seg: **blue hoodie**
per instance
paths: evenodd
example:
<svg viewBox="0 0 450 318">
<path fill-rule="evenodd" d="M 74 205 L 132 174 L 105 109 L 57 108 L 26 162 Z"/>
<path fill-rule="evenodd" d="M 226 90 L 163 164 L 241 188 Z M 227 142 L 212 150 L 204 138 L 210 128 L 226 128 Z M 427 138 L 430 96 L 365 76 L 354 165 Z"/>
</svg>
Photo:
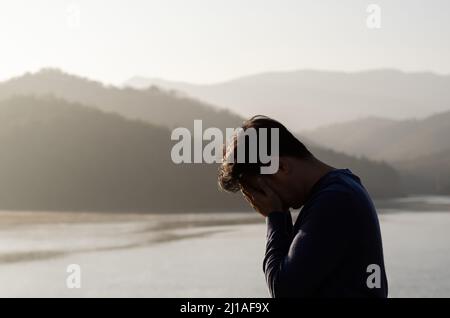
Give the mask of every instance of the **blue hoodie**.
<svg viewBox="0 0 450 318">
<path fill-rule="evenodd" d="M 386 298 L 388 293 L 388 287 L 385 270 L 380 227 L 376 211 L 371 199 L 357 176 L 347 169 L 336 169 L 323 176 L 314 186 L 295 223 L 292 224 L 291 212 L 273 212 L 266 218 L 267 226 L 267 242 L 263 268 L 271 297 L 369 297 Z"/>
</svg>

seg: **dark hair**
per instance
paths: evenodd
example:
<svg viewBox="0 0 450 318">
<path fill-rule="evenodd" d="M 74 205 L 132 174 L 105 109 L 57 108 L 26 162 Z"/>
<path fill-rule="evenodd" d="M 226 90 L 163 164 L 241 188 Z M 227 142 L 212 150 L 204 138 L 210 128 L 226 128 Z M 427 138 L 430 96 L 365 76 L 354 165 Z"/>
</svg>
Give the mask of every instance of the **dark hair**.
<svg viewBox="0 0 450 318">
<path fill-rule="evenodd" d="M 279 133 L 279 157 L 288 156 L 306 159 L 313 157 L 311 153 L 302 142 L 301 142 L 283 125 L 278 121 L 262 115 L 257 115 L 244 122 L 241 128 L 245 131 L 250 128 L 254 128 L 258 139 L 258 148 L 259 146 L 259 129 L 263 128 L 267 128 L 267 143 L 268 154 L 271 154 L 270 143 L 270 136 L 271 128 L 277 128 Z M 224 150 L 224 155 L 223 162 L 219 169 L 218 182 L 221 189 L 231 192 L 236 192 L 240 190 L 240 179 L 245 175 L 256 175 L 260 173 L 260 167 L 268 165 L 261 163 L 258 150 L 257 163 L 251 163 L 249 159 L 247 136 L 245 139 L 245 162 L 237 162 L 237 159 L 230 163 L 227 157 L 231 150 L 235 160 L 236 159 L 237 147 L 237 138 L 235 134 L 229 145 Z"/>
</svg>

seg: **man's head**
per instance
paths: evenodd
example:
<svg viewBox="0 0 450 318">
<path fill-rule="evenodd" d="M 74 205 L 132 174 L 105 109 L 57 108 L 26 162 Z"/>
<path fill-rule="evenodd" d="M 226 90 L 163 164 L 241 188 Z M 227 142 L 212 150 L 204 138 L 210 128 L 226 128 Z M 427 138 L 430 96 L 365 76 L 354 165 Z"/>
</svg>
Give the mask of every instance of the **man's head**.
<svg viewBox="0 0 450 318">
<path fill-rule="evenodd" d="M 258 189 L 258 178 L 263 178 L 279 196 L 286 208 L 292 207 L 299 208 L 303 203 L 309 189 L 303 177 L 307 175 L 307 170 L 310 162 L 314 161 L 314 157 L 305 146 L 293 134 L 288 131 L 286 127 L 277 121 L 267 117 L 258 115 L 245 122 L 242 127 L 244 132 L 251 128 L 255 129 L 258 142 L 256 143 L 257 147 L 252 149 L 249 144 L 249 139 L 245 138 L 241 141 L 246 144 L 241 148 L 245 150 L 245 161 L 243 162 L 236 160 L 239 150 L 237 137 L 233 138 L 224 155 L 224 160 L 219 170 L 219 186 L 226 191 L 235 192 L 249 188 Z M 260 136 L 261 128 L 268 132 L 265 139 L 269 155 L 274 151 L 271 148 L 271 133 L 272 129 L 277 129 L 278 133 L 278 171 L 273 174 L 261 174 L 261 167 L 270 165 L 260 158 Z M 257 162 L 251 162 L 249 150 L 256 150 Z M 229 160 L 230 152 L 234 160 Z"/>
</svg>

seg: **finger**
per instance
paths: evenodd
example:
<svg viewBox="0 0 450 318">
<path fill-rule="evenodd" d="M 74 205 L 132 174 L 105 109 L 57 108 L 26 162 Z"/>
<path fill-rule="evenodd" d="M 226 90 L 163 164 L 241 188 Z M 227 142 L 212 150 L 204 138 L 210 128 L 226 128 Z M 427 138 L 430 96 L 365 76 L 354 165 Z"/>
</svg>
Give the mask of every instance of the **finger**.
<svg viewBox="0 0 450 318">
<path fill-rule="evenodd" d="M 258 202 L 264 201 L 267 195 L 259 190 L 254 190 L 250 192 L 251 198 L 251 199 L 253 203 Z"/>
<path fill-rule="evenodd" d="M 242 193 L 245 199 L 254 210 L 258 211 L 258 209 L 257 209 L 253 200 L 253 198 L 250 193 L 247 193 L 249 192 L 245 190 L 241 190 Z"/>
<path fill-rule="evenodd" d="M 248 202 L 249 205 L 253 207 L 253 203 L 251 199 L 249 197 L 245 196 L 244 195 L 244 199 Z"/>
<path fill-rule="evenodd" d="M 246 191 L 242 191 L 242 195 L 244 196 L 245 201 L 247 201 L 253 209 L 254 206 L 253 199 L 253 197 Z"/>
<path fill-rule="evenodd" d="M 253 197 L 254 196 L 258 194 L 263 193 L 262 190 L 255 187 L 251 185 L 249 185 L 245 187 L 244 191 L 249 195 Z"/>
<path fill-rule="evenodd" d="M 258 177 L 257 181 L 259 186 L 264 193 L 268 196 L 272 196 L 275 194 L 273 190 L 267 182 L 266 180 L 261 177 Z"/>
<path fill-rule="evenodd" d="M 244 190 L 244 188 L 240 191 L 242 192 L 244 196 L 251 197 L 251 192 L 247 189 L 249 188 L 245 188 Z"/>
</svg>

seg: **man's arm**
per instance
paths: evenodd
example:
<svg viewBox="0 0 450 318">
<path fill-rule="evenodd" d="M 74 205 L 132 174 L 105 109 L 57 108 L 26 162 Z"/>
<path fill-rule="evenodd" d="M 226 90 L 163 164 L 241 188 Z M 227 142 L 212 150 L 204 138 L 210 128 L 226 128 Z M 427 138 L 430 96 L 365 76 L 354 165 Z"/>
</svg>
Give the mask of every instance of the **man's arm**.
<svg viewBox="0 0 450 318">
<path fill-rule="evenodd" d="M 263 267 L 271 297 L 313 297 L 323 282 L 332 272 L 344 257 L 351 237 L 349 202 L 347 194 L 330 192 L 321 195 L 314 206 L 310 207 L 307 217 L 299 232 L 292 237 L 289 233 L 287 225 L 288 217 L 285 212 L 272 212 L 267 217 L 267 239 L 266 252 Z"/>
<path fill-rule="evenodd" d="M 292 221 L 290 212 L 280 212 L 276 211 L 269 214 L 266 219 L 267 229 L 267 235 L 266 252 L 263 264 L 263 270 L 266 275 L 266 279 L 271 296 L 275 297 L 273 290 L 272 275 L 278 275 L 273 270 L 278 262 L 286 256 L 293 239 L 292 226 L 289 225 Z M 273 273 L 269 277 L 268 273 Z"/>
</svg>

